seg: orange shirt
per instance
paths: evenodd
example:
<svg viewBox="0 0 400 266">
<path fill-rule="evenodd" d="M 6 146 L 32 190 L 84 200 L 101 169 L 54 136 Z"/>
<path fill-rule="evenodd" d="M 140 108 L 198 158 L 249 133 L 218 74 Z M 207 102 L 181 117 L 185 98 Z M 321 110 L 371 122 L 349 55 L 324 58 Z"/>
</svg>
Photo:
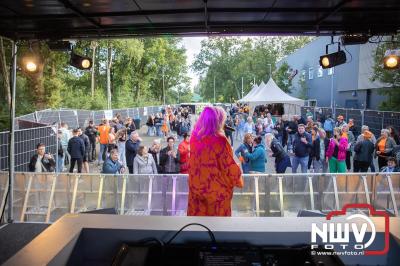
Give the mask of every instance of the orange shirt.
<svg viewBox="0 0 400 266">
<path fill-rule="evenodd" d="M 378 150 L 382 152 L 386 151 L 385 150 L 385 149 L 387 138 L 383 138 L 379 141 L 378 146 Z"/>
<path fill-rule="evenodd" d="M 347 132 L 343 132 L 342 135 L 342 137 L 346 138 L 348 141 L 348 133 Z"/>
<path fill-rule="evenodd" d="M 187 215 L 192 216 L 231 216 L 231 203 L 234 187 L 243 187 L 243 181 L 241 177 L 241 171 L 239 166 L 234 160 L 232 149 L 226 137 L 220 135 L 218 136 L 207 136 L 200 140 L 193 136 L 191 137 L 190 144 L 189 173 L 189 191 Z"/>
<path fill-rule="evenodd" d="M 99 125 L 98 130 L 100 138 L 100 144 L 108 144 L 110 128 L 110 126 L 104 125 L 100 126 Z"/>
</svg>

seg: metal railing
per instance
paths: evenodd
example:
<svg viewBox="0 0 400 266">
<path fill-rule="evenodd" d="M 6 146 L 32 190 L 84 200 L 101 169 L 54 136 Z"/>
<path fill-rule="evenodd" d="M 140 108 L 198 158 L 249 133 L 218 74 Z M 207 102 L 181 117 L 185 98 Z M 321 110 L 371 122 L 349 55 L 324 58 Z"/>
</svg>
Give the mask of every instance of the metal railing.
<svg viewBox="0 0 400 266">
<path fill-rule="evenodd" d="M 14 220 L 36 222 L 53 222 L 66 213 L 75 213 L 113 207 L 121 215 L 150 215 L 181 216 L 186 214 L 188 195 L 187 175 L 112 175 L 92 174 L 40 173 L 16 172 L 14 178 L 14 196 L 13 206 Z M 378 210 L 386 210 L 395 216 L 399 216 L 400 198 L 400 173 L 390 174 L 379 173 L 345 174 L 310 174 L 259 174 L 243 175 L 245 186 L 241 189 L 235 189 L 232 202 L 232 210 L 233 216 L 296 216 L 300 210 L 312 210 L 324 213 L 334 210 L 339 210 L 344 204 L 353 203 L 366 203 L 371 204 Z M 0 172 L 0 207 L 7 208 L 5 201 L 5 192 L 8 185 L 8 172 Z"/>
</svg>

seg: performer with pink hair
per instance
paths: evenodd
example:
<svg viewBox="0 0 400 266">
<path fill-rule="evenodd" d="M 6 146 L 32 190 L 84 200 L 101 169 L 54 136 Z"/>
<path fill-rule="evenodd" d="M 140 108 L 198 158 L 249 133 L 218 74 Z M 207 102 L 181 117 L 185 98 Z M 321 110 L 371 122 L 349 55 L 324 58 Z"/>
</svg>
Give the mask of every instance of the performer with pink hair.
<svg viewBox="0 0 400 266">
<path fill-rule="evenodd" d="M 219 107 L 206 107 L 202 112 L 192 132 L 190 142 L 189 175 L 189 194 L 187 215 L 192 216 L 231 216 L 231 203 L 234 187 L 243 187 L 243 181 L 240 168 L 234 160 L 232 148 L 224 134 L 223 128 L 225 123 L 226 117 L 225 111 Z"/>
</svg>

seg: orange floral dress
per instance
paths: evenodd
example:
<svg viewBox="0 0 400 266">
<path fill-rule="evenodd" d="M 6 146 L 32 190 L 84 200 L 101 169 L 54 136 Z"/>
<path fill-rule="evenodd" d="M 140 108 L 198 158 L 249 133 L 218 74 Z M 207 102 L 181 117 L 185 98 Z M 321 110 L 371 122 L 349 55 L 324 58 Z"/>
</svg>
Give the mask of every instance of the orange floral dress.
<svg viewBox="0 0 400 266">
<path fill-rule="evenodd" d="M 243 187 L 243 181 L 240 168 L 234 160 L 232 149 L 225 136 L 207 136 L 200 140 L 193 136 L 190 141 L 189 174 L 189 192 L 187 216 L 231 216 L 231 203 L 234 187 Z"/>
</svg>

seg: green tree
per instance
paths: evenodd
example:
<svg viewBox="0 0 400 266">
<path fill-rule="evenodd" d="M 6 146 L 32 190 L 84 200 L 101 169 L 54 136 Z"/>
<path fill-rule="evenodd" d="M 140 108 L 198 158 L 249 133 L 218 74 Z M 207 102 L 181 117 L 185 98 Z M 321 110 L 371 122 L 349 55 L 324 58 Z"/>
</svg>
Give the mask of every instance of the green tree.
<svg viewBox="0 0 400 266">
<path fill-rule="evenodd" d="M 379 89 L 379 93 L 387 96 L 386 100 L 381 103 L 380 109 L 384 110 L 395 111 L 400 111 L 400 70 L 388 70 L 383 68 L 383 58 L 386 50 L 391 49 L 399 49 L 400 35 L 396 35 L 394 39 L 395 43 L 383 43 L 377 46 L 377 50 L 373 53 L 375 62 L 374 67 L 374 73 L 371 79 L 373 81 L 377 80 L 388 85 L 389 86 Z"/>
<path fill-rule="evenodd" d="M 200 93 L 205 100 L 213 101 L 214 97 L 214 78 L 215 80 L 215 91 L 217 101 L 229 102 L 233 99 L 237 99 L 241 98 L 242 77 L 244 94 L 251 90 L 253 83 L 267 82 L 270 77 L 270 66 L 274 77 L 278 79 L 278 83 L 286 91 L 290 91 L 291 83 L 285 84 L 284 74 L 289 68 L 287 65 L 275 72 L 275 68 L 276 62 L 296 49 L 301 47 L 311 40 L 311 38 L 305 37 L 260 37 L 252 38 L 230 37 L 214 37 L 202 41 L 201 46 L 201 50 L 192 65 L 192 69 L 197 73 L 202 76 L 199 83 L 200 89 Z"/>
<path fill-rule="evenodd" d="M 274 72 L 273 76 L 276 83 L 283 91 L 287 93 L 291 93 L 292 91 L 292 81 L 293 80 L 289 79 L 290 66 L 286 63 L 288 62 L 285 62 Z"/>
</svg>

